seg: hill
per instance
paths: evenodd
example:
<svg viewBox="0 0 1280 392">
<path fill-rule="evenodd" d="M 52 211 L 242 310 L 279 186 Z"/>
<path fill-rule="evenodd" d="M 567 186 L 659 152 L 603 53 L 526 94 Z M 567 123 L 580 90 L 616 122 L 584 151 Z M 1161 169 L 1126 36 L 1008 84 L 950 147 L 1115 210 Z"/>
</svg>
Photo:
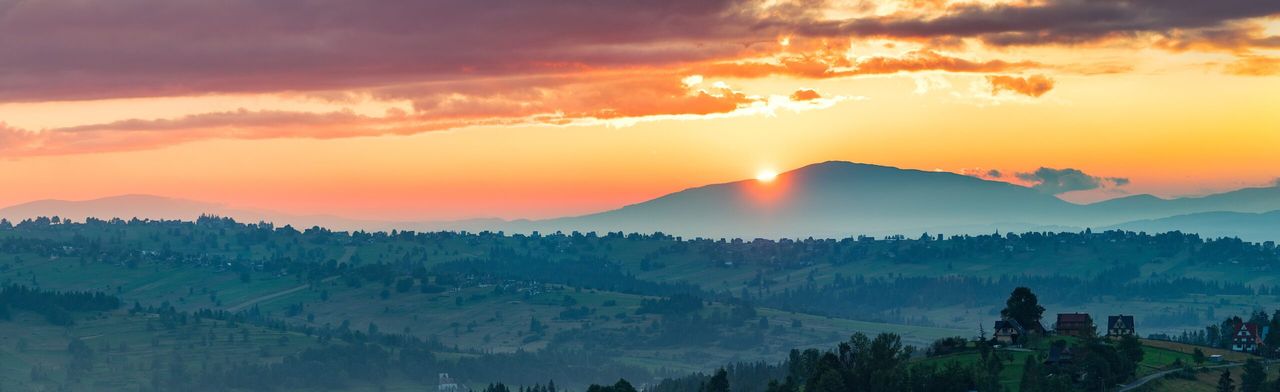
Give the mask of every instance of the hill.
<svg viewBox="0 0 1280 392">
<path fill-rule="evenodd" d="M 132 195 L 82 201 L 45 200 L 0 209 L 0 217 L 15 221 L 42 216 L 58 216 L 80 220 L 90 216 L 101 218 L 193 219 L 205 213 L 251 222 L 264 221 L 303 227 L 319 226 L 340 230 L 496 231 L 517 232 L 659 232 L 690 237 L 727 238 L 841 238 L 860 235 L 898 235 L 917 236 L 922 233 L 973 234 L 1032 231 L 1078 231 L 1088 227 L 1138 228 L 1151 232 L 1178 230 L 1200 232 L 1208 236 L 1245 234 L 1253 240 L 1280 240 L 1280 231 L 1270 229 L 1273 215 L 1209 215 L 1170 219 L 1175 216 L 1213 212 L 1257 213 L 1280 210 L 1280 187 L 1251 188 L 1201 197 L 1164 199 L 1149 195 L 1137 195 L 1085 205 L 1074 204 L 1027 187 L 952 173 L 915 170 L 831 160 L 779 174 L 773 181 L 743 180 L 688 189 L 609 211 L 573 217 L 533 221 L 488 219 L 431 222 L 358 220 L 326 215 L 308 216 L 291 215 L 269 211 L 234 209 L 216 204 L 152 196 Z"/>
<path fill-rule="evenodd" d="M 1080 230 L 1085 227 L 1106 227 L 1126 222 L 1210 211 L 1255 212 L 1280 209 L 1280 187 L 1246 189 L 1195 198 L 1162 199 L 1151 195 L 1139 195 L 1085 205 L 1073 204 L 1030 188 L 946 172 L 931 172 L 865 164 L 834 161 L 810 165 L 781 174 L 773 181 L 744 180 L 689 189 L 614 210 L 591 215 L 508 225 L 512 228 L 530 230 L 661 232 L 687 236 L 762 238 L 845 237 L 859 235 L 918 235 L 923 232 L 965 234 L 1035 230 L 1042 231 Z M 1151 231 L 1167 231 L 1177 227 L 1159 227 L 1163 222 L 1150 222 Z"/>
<path fill-rule="evenodd" d="M 1176 230 L 1200 234 L 1207 237 L 1237 237 L 1247 241 L 1271 241 L 1280 240 L 1280 210 L 1263 213 L 1225 212 L 1211 212 L 1182 215 L 1165 218 L 1130 222 L 1110 227 L 1114 229 L 1153 232 Z"/>
<path fill-rule="evenodd" d="M 989 233 L 998 230 L 1022 230 L 1052 224 L 1080 224 L 1073 217 L 1081 207 L 1024 187 L 944 172 L 930 172 L 845 162 L 825 162 L 782 173 L 772 182 L 749 180 L 693 188 L 641 203 L 598 214 L 533 223 L 536 228 L 639 232 L 664 232 L 690 236 L 741 237 L 844 237 L 860 234 L 917 234 L 928 231 Z"/>
<path fill-rule="evenodd" d="M 226 214 L 231 211 L 219 204 L 148 195 L 123 195 L 82 201 L 56 200 L 42 200 L 29 202 L 0 209 L 0 217 L 14 221 L 39 217 L 51 217 L 56 216 L 67 219 L 82 221 L 89 217 L 102 219 L 121 218 L 127 220 L 136 217 L 158 220 L 193 220 L 203 214 Z"/>
</svg>

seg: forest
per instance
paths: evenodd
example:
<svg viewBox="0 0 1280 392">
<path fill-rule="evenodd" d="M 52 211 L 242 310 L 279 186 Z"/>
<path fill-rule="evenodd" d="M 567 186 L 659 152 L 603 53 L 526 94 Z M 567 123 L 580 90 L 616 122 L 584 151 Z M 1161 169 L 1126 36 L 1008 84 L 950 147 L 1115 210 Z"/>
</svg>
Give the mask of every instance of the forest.
<svg viewBox="0 0 1280 392">
<path fill-rule="evenodd" d="M 638 387 L 688 391 L 709 379 L 698 375 L 723 366 L 736 391 L 777 391 L 806 389 L 830 369 L 857 389 L 861 345 L 888 339 L 912 365 L 887 370 L 903 389 L 932 390 L 927 385 L 994 385 L 988 357 L 978 347 L 962 343 L 986 332 L 1013 287 L 1032 286 L 1054 311 L 1136 309 L 1143 336 L 1207 347 L 1222 347 L 1227 322 L 1218 323 L 1215 314 L 1245 314 L 1276 301 L 1280 281 L 1256 277 L 1280 265 L 1275 245 L 1181 233 L 1081 232 L 826 239 L 688 239 L 659 233 L 336 232 L 317 227 L 304 229 L 206 216 L 196 221 L 96 220 L 74 222 L 52 217 L 0 225 L 0 328 L 62 328 L 61 332 L 2 342 L 25 365 L 0 369 L 0 386 L 35 385 L 89 389 L 96 383 L 165 390 L 361 389 L 373 384 L 392 389 L 434 384 L 437 373 L 450 373 L 472 388 L 543 385 L 552 379 L 563 389 L 581 389 L 625 378 Z M 1005 369 L 1026 369 L 1027 355 L 992 351 Z M 1103 358 L 1113 358 L 1109 343 L 1070 342 Z M 943 352 L 968 359 L 955 363 L 919 361 Z M 123 328 L 134 334 L 115 342 L 95 336 Z M 793 369 L 797 361 L 825 366 L 819 374 Z M 998 382 L 1009 388 L 1011 376 L 1001 369 Z M 353 357 L 378 366 L 355 366 Z M 1133 374 L 1118 366 L 1111 374 Z"/>
</svg>

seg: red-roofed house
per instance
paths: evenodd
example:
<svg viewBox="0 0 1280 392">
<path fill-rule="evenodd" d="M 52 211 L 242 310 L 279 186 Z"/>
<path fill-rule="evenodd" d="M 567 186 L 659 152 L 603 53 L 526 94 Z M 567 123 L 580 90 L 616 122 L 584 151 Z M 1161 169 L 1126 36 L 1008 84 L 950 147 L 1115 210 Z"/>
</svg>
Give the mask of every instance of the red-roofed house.
<svg viewBox="0 0 1280 392">
<path fill-rule="evenodd" d="M 1233 335 L 1232 348 L 1233 351 L 1252 353 L 1258 353 L 1263 343 L 1263 337 L 1257 324 L 1253 323 L 1243 323 L 1237 324 Z"/>
<path fill-rule="evenodd" d="M 1055 325 L 1055 329 L 1058 334 L 1069 336 L 1082 336 L 1096 334 L 1096 328 L 1090 315 L 1086 313 L 1059 313 Z"/>
</svg>

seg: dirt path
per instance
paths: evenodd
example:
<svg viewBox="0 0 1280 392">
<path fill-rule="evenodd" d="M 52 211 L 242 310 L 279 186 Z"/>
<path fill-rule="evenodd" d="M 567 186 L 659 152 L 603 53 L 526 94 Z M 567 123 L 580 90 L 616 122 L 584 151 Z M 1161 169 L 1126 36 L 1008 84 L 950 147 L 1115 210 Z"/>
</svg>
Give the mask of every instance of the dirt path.
<svg viewBox="0 0 1280 392">
<path fill-rule="evenodd" d="M 228 311 L 235 312 L 245 309 L 256 304 L 264 302 L 292 294 L 309 288 L 312 285 L 308 284 L 253 298 L 236 305 L 227 308 Z M 356 251 L 356 247 L 352 246 L 345 247 L 344 254 L 338 259 L 339 263 L 347 263 Z M 320 283 L 325 283 L 330 282 L 338 278 L 337 275 L 323 279 Z"/>
<path fill-rule="evenodd" d="M 1181 370 L 1182 369 L 1173 369 L 1155 373 L 1145 376 L 1127 384 L 1122 385 L 1117 391 L 1120 392 L 1127 392 L 1140 387 L 1151 381 L 1165 376 Z M 1243 366 L 1245 363 L 1233 363 L 1229 364 L 1210 366 L 1198 368 L 1196 370 L 1205 370 L 1229 368 Z M 1268 365 L 1276 363 L 1276 360 L 1262 362 L 1264 365 Z"/>
</svg>

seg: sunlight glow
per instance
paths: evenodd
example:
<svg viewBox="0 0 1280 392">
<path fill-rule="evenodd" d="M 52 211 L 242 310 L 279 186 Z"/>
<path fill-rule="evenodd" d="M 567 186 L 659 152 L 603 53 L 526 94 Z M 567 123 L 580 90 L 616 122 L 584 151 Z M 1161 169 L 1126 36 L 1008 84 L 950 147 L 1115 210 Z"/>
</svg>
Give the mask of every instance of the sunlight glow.
<svg viewBox="0 0 1280 392">
<path fill-rule="evenodd" d="M 766 169 L 762 170 L 756 174 L 756 179 L 761 182 L 772 182 L 777 177 L 778 173 L 773 170 Z"/>
</svg>

